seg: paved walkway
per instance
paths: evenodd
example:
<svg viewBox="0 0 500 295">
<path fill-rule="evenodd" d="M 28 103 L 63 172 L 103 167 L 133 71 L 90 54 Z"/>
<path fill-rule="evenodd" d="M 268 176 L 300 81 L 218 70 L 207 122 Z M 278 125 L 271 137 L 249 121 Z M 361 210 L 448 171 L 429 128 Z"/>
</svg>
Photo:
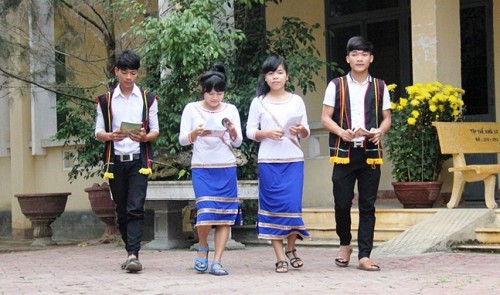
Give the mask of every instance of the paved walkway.
<svg viewBox="0 0 500 295">
<path fill-rule="evenodd" d="M 270 246 L 251 246 L 241 250 L 225 251 L 223 265 L 230 270 L 229 276 L 219 277 L 208 274 L 197 274 L 192 268 L 195 252 L 187 250 L 153 251 L 141 251 L 141 260 L 146 269 L 138 274 L 130 274 L 119 269 L 126 256 L 122 247 L 115 244 L 84 245 L 51 246 L 41 250 L 12 252 L 0 252 L 0 294 L 211 294 L 415 294 L 482 294 L 497 294 L 500 287 L 500 254 L 442 252 L 407 256 L 388 256 L 374 257 L 383 270 L 379 272 L 367 272 L 356 269 L 357 262 L 356 251 L 352 254 L 351 265 L 346 268 L 338 268 L 333 264 L 336 249 L 332 247 L 299 247 L 297 252 L 303 258 L 305 266 L 298 270 L 292 269 L 286 275 L 273 272 L 275 259 Z"/>
</svg>

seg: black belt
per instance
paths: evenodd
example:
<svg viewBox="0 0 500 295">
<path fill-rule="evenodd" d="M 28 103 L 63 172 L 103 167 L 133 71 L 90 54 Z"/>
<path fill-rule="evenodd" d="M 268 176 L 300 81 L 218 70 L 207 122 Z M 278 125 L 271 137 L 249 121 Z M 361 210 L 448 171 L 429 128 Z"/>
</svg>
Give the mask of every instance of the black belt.
<svg viewBox="0 0 500 295">
<path fill-rule="evenodd" d="M 133 154 L 119 155 L 115 155 L 115 161 L 120 162 L 127 162 L 135 160 L 139 160 L 140 159 L 140 155 L 138 152 L 137 154 Z"/>
<path fill-rule="evenodd" d="M 350 142 L 350 146 L 353 148 L 364 148 L 365 143 L 364 141 L 360 141 L 358 142 Z"/>
</svg>

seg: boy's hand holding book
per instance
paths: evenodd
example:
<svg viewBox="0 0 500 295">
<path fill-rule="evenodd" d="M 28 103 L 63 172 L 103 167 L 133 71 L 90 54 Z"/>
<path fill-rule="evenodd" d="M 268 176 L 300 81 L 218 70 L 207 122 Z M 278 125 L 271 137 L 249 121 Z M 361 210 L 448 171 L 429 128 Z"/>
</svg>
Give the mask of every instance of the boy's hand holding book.
<svg viewBox="0 0 500 295">
<path fill-rule="evenodd" d="M 368 130 L 362 127 L 358 127 L 353 129 L 353 133 L 354 138 L 360 137 L 363 136 L 370 138 L 374 136 L 376 134 L 380 132 L 381 132 L 380 129 L 373 128 L 370 130 Z"/>
<path fill-rule="evenodd" d="M 135 123 L 122 121 L 121 125 L 120 126 L 120 132 L 124 134 L 129 134 L 130 132 L 135 133 L 140 133 L 142 128 L 142 123 Z"/>
</svg>

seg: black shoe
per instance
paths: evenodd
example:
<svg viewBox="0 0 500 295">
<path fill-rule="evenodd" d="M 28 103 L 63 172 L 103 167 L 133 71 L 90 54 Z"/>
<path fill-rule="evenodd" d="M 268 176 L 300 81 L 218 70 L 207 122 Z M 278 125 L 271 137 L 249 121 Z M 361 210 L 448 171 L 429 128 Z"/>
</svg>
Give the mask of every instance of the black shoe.
<svg viewBox="0 0 500 295">
<path fill-rule="evenodd" d="M 137 258 L 131 258 L 126 261 L 124 269 L 128 271 L 129 272 L 134 272 L 132 273 L 138 272 L 143 270 L 143 266 L 142 265 Z"/>
</svg>

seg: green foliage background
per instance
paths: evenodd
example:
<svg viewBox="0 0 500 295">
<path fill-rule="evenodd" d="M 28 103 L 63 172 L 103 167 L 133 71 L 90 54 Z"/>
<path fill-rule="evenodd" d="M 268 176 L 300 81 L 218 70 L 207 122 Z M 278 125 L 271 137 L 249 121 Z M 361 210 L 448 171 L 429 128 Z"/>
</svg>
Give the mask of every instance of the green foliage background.
<svg viewBox="0 0 500 295">
<path fill-rule="evenodd" d="M 294 90 L 295 85 L 301 88 L 304 94 L 316 90 L 313 80 L 314 76 L 320 75 L 320 71 L 325 65 L 335 69 L 335 64 L 329 64 L 319 59 L 319 52 L 314 44 L 313 31 L 319 28 L 319 24 L 310 25 L 294 17 L 284 17 L 281 26 L 266 32 L 263 8 L 257 1 L 234 1 L 234 15 L 228 15 L 224 6 L 227 1 L 221 0 L 194 0 L 190 1 L 172 1 L 173 9 L 166 18 L 149 17 L 132 32 L 144 40 L 139 49 L 147 66 L 149 75 L 146 83 L 148 87 L 155 90 L 159 94 L 160 118 L 162 131 L 160 137 L 155 143 L 159 146 L 168 147 L 169 153 L 174 154 L 190 148 L 179 146 L 178 135 L 181 114 L 184 106 L 191 101 L 199 100 L 201 95 L 197 90 L 197 78 L 215 62 L 222 63 L 226 68 L 229 84 L 226 90 L 225 99 L 238 107 L 243 127 L 245 127 L 250 103 L 254 95 L 261 64 L 268 55 L 277 54 L 286 58 L 290 68 L 290 90 Z M 255 179 L 257 171 L 256 165 L 257 143 L 245 139 L 240 149 L 248 160 L 247 164 L 239 168 L 239 179 Z M 159 75 L 151 75 L 151 73 L 162 73 Z"/>
<path fill-rule="evenodd" d="M 188 102 L 200 99 L 201 95 L 197 89 L 197 77 L 215 63 L 223 63 L 229 81 L 224 100 L 236 105 L 239 110 L 244 134 L 249 107 L 255 92 L 261 64 L 268 55 L 277 54 L 286 58 L 290 71 L 289 90 L 294 91 L 296 85 L 305 94 L 316 90 L 312 77 L 320 76 L 325 67 L 336 70 L 336 64 L 323 62 L 314 43 L 313 32 L 319 28 L 318 24 L 308 24 L 295 17 L 283 17 L 281 26 L 266 32 L 265 23 L 265 2 L 279 4 L 282 0 L 234 0 L 232 9 L 227 9 L 230 2 L 223 0 L 171 0 L 166 15 L 161 17 L 149 13 L 140 0 L 114 0 L 111 4 L 102 2 L 107 11 L 118 10 L 119 20 L 123 21 L 132 18 L 130 28 L 125 34 L 117 37 L 136 41 L 135 50 L 142 56 L 141 67 L 145 70 L 139 85 L 157 93 L 159 97 L 160 136 L 155 142 L 156 149 L 174 160 L 165 166 L 174 171 L 166 179 L 189 179 L 189 168 L 184 156 L 191 151 L 191 147 L 181 147 L 178 141 L 178 135 L 182 110 Z M 58 114 L 65 117 L 66 123 L 61 125 L 56 137 L 70 144 L 77 143 L 76 154 L 77 159 L 69 176 L 70 180 L 95 176 L 101 172 L 97 170 L 103 145 L 93 137 L 95 105 L 92 100 L 81 101 L 69 95 L 66 99 L 58 99 Z M 238 179 L 257 179 L 257 154 L 258 144 L 245 138 L 239 149 L 248 162 L 238 169 Z M 118 40 L 106 40 L 106 47 L 118 44 Z M 85 97 L 96 97 L 95 93 L 79 93 Z M 112 79 L 108 80 L 102 84 L 113 85 Z M 175 160 L 181 154 L 184 161 Z M 114 59 L 115 51 L 107 59 Z M 152 170 L 164 164 L 157 163 Z"/>
</svg>

